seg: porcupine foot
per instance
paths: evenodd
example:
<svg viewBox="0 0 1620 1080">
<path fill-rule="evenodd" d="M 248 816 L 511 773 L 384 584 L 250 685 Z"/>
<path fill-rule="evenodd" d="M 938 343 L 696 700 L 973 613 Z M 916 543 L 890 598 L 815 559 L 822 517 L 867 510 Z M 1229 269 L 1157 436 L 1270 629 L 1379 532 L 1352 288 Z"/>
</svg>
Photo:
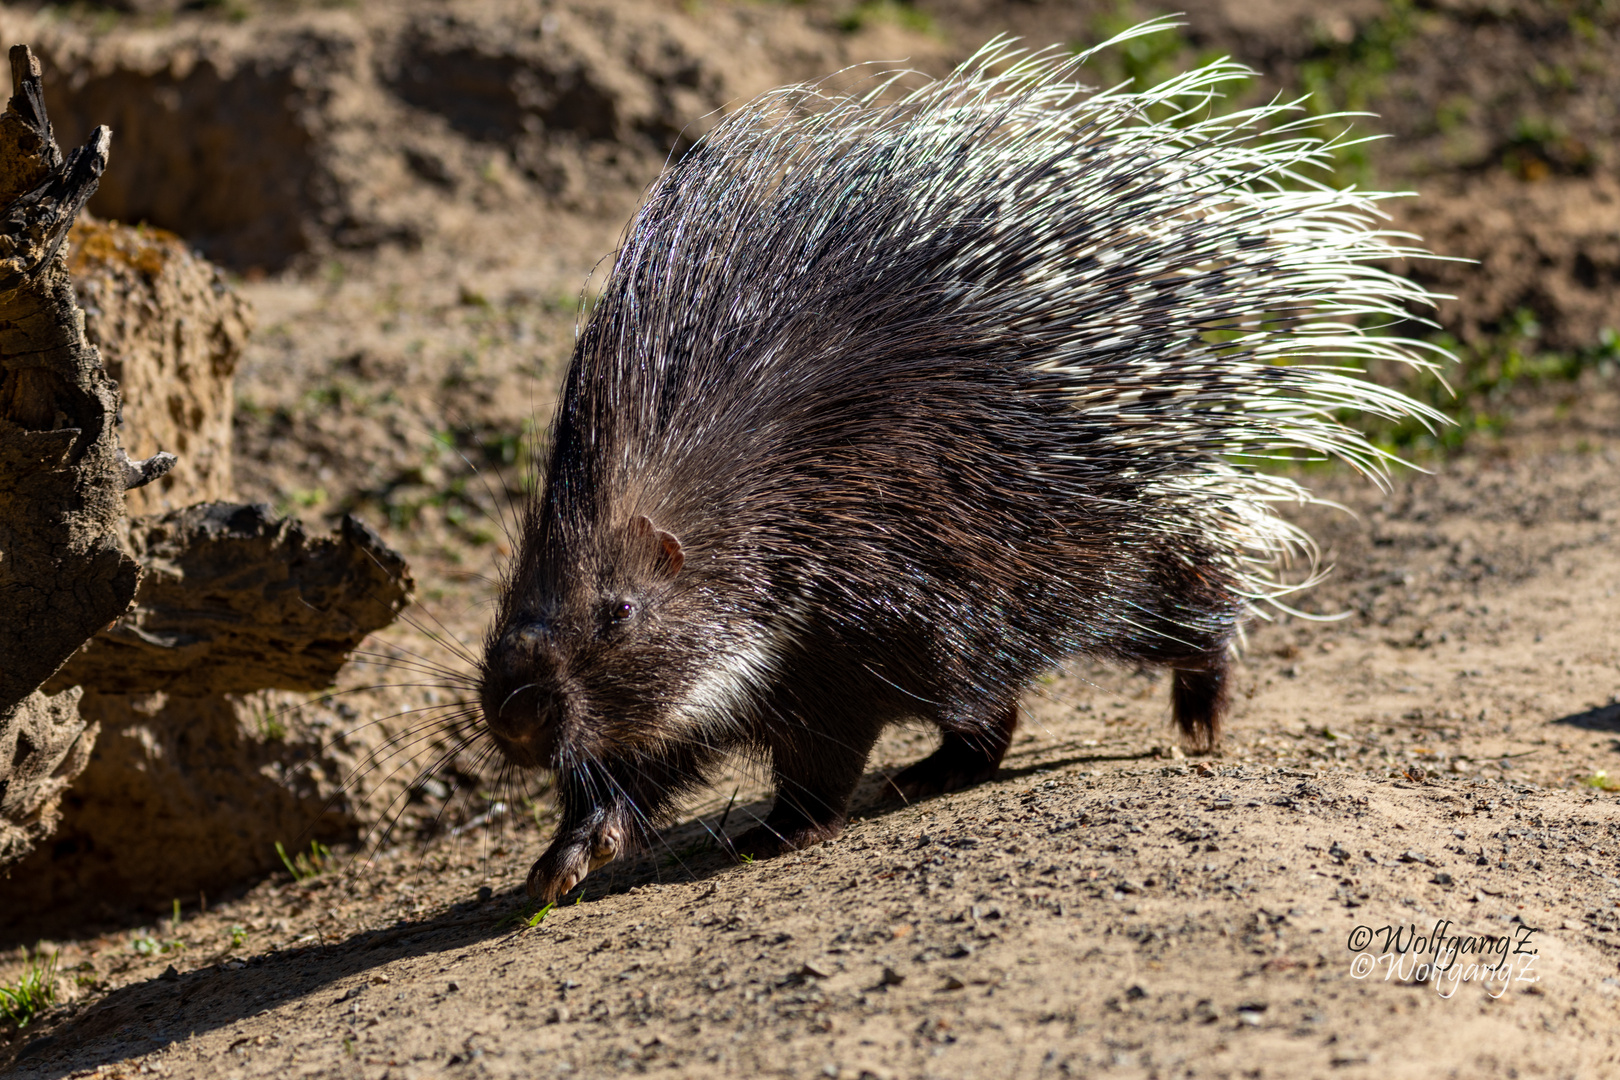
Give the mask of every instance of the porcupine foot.
<svg viewBox="0 0 1620 1080">
<path fill-rule="evenodd" d="M 626 831 L 615 815 L 597 809 L 585 822 L 573 828 L 560 830 L 548 849 L 532 866 L 526 882 L 526 892 L 532 898 L 552 904 L 577 886 L 592 872 L 621 856 L 628 847 Z"/>
<path fill-rule="evenodd" d="M 846 825 L 849 800 L 862 773 L 878 729 L 841 731 L 839 737 L 806 738 L 804 733 L 828 730 L 805 723 L 779 726 L 783 736 L 772 740 L 772 754 L 777 796 L 773 808 L 761 824 L 738 837 L 730 847 L 740 857 L 767 858 L 835 839 Z"/>
<path fill-rule="evenodd" d="M 1188 750 L 1208 754 L 1218 745 L 1222 720 L 1228 704 L 1229 672 L 1230 661 L 1223 651 L 1205 658 L 1202 667 L 1177 668 L 1173 673 L 1172 696 L 1172 713 L 1184 744 Z"/>
<path fill-rule="evenodd" d="M 892 778 L 892 785 L 906 801 L 912 801 L 976 785 L 993 778 L 1009 746 L 1018 722 L 1017 704 L 1007 707 L 992 727 L 967 734 L 947 730 L 938 751 L 906 768 Z"/>
<path fill-rule="evenodd" d="M 772 824 L 769 816 L 766 823 L 749 830 L 732 842 L 732 849 L 739 858 L 756 859 L 767 858 L 808 847 L 836 838 L 843 830 L 846 821 L 841 814 L 835 821 Z"/>
</svg>

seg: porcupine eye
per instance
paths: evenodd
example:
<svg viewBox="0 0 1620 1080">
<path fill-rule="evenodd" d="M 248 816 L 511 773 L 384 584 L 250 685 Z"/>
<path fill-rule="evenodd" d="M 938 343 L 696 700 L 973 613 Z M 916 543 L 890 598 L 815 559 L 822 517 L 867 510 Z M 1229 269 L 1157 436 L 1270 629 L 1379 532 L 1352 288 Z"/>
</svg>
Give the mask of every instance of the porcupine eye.
<svg viewBox="0 0 1620 1080">
<path fill-rule="evenodd" d="M 626 622 L 635 614 L 636 608 L 634 604 L 628 601 L 619 601 L 609 606 L 609 620 L 614 625 L 621 625 Z"/>
</svg>

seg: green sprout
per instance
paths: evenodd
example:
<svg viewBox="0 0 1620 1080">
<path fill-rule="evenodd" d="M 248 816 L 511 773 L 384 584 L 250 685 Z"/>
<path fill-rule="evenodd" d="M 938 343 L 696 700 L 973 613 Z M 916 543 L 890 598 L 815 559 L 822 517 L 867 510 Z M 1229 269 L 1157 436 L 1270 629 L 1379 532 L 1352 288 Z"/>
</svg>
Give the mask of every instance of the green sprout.
<svg viewBox="0 0 1620 1080">
<path fill-rule="evenodd" d="M 1510 419 L 1509 396 L 1516 388 L 1528 386 L 1573 385 L 1589 372 L 1598 379 L 1611 379 L 1620 367 L 1620 333 L 1605 327 L 1589 345 L 1563 350 L 1549 349 L 1539 342 L 1543 331 L 1532 310 L 1520 309 L 1512 313 L 1494 335 L 1476 343 L 1464 343 L 1443 334 L 1432 339 L 1454 355 L 1458 363 L 1445 365 L 1441 371 L 1373 371 L 1374 380 L 1394 386 L 1447 416 L 1454 424 L 1431 434 L 1416 418 L 1388 421 L 1363 414 L 1345 417 L 1378 447 L 1400 455 L 1432 450 L 1443 452 L 1461 449 L 1471 435 L 1495 435 L 1507 428 Z"/>
<path fill-rule="evenodd" d="M 517 922 L 523 923 L 526 927 L 531 928 L 539 926 L 547 915 L 554 910 L 556 904 L 553 900 L 533 910 L 521 909 L 504 917 L 495 925 L 498 930 Z"/>
<path fill-rule="evenodd" d="M 261 710 L 257 719 L 257 727 L 260 738 L 266 742 L 281 742 L 285 740 L 288 732 L 278 713 L 270 710 Z"/>
<path fill-rule="evenodd" d="M 0 1018 L 21 1029 L 43 1012 L 56 1000 L 55 979 L 57 963 L 60 953 L 53 953 L 46 959 L 36 952 L 28 958 L 24 972 L 15 984 L 0 987 Z"/>
<path fill-rule="evenodd" d="M 144 958 L 183 950 L 185 946 L 183 942 L 176 940 L 165 942 L 151 935 L 145 935 L 132 939 L 130 944 L 133 951 Z"/>
<path fill-rule="evenodd" d="M 838 29 L 845 33 L 854 33 L 877 24 L 890 23 L 919 34 L 938 35 L 938 29 L 932 18 L 924 12 L 917 10 L 911 3 L 900 0 L 864 0 L 837 18 Z"/>
<path fill-rule="evenodd" d="M 327 846 L 312 840 L 309 853 L 300 852 L 295 856 L 289 857 L 281 842 L 277 841 L 274 846 L 282 862 L 295 881 L 305 881 L 335 868 L 335 859 L 331 851 Z"/>
</svg>

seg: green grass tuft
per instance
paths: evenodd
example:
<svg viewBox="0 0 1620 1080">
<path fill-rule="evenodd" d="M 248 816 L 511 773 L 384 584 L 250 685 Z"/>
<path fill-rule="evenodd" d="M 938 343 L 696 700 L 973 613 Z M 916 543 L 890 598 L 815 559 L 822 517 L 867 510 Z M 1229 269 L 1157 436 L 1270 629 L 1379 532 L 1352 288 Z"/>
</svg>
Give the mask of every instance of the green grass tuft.
<svg viewBox="0 0 1620 1080">
<path fill-rule="evenodd" d="M 327 846 L 312 840 L 309 853 L 300 852 L 295 856 L 289 857 L 281 842 L 277 841 L 274 846 L 283 864 L 296 881 L 308 880 L 336 868 L 337 863 L 335 857 Z"/>
<path fill-rule="evenodd" d="M 1403 370 L 1389 379 L 1403 392 L 1451 418 L 1454 424 L 1433 434 L 1412 418 L 1396 422 L 1360 416 L 1346 418 L 1380 448 L 1402 455 L 1426 452 L 1451 452 L 1461 449 L 1472 437 L 1500 435 L 1511 422 L 1510 395 L 1517 389 L 1575 382 L 1589 371 L 1606 380 L 1620 370 L 1620 333 L 1606 328 L 1592 345 L 1564 352 L 1539 346 L 1540 328 L 1532 313 L 1520 309 L 1502 332 L 1480 343 L 1468 345 L 1446 335 L 1432 339 L 1456 355 L 1458 362 L 1437 372 Z"/>
<path fill-rule="evenodd" d="M 937 27 L 932 18 L 905 0 L 865 0 L 838 17 L 836 24 L 839 30 L 845 33 L 854 33 L 872 25 L 885 22 L 895 24 L 917 33 L 938 35 Z"/>
<path fill-rule="evenodd" d="M 47 958 L 36 952 L 28 958 L 24 972 L 17 982 L 8 986 L 0 986 L 0 1019 L 19 1029 L 25 1027 L 56 1002 L 55 980 L 57 964 L 60 954 L 55 952 Z"/>
</svg>

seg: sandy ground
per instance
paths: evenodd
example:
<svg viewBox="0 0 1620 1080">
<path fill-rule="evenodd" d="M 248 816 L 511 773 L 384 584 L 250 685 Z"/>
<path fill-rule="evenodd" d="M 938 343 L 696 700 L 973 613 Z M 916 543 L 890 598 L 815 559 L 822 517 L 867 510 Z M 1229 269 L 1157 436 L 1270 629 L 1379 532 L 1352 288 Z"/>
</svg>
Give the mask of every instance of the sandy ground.
<svg viewBox="0 0 1620 1080">
<path fill-rule="evenodd" d="M 1333 472 L 1312 481 L 1358 514 L 1314 510 L 1308 521 L 1337 567 L 1311 605 L 1350 613 L 1338 623 L 1282 618 L 1250 635 L 1225 753 L 1195 762 L 1169 748 L 1163 678 L 1091 667 L 1057 675 L 1026 698 L 1026 725 L 997 779 L 976 789 L 906 807 L 886 799 L 884 773 L 924 752 L 926 735 L 902 730 L 885 739 L 858 799 L 858 818 L 838 842 L 764 863 L 735 865 L 707 839 L 723 817 L 734 835 L 768 805 L 746 769 L 663 837 L 660 850 L 592 877 L 581 896 L 531 925 L 521 883 L 548 830 L 520 812 L 424 846 L 403 845 L 302 882 L 270 881 L 201 915 L 62 947 L 62 968 L 82 984 L 79 1000 L 28 1031 L 13 1075 L 329 1076 L 736 1075 L 858 1077 L 1607 1075 L 1620 1066 L 1620 814 L 1603 774 L 1620 775 L 1620 652 L 1616 402 L 1602 388 L 1542 410 L 1546 422 L 1491 450 L 1402 477 L 1387 495 Z"/>
</svg>

